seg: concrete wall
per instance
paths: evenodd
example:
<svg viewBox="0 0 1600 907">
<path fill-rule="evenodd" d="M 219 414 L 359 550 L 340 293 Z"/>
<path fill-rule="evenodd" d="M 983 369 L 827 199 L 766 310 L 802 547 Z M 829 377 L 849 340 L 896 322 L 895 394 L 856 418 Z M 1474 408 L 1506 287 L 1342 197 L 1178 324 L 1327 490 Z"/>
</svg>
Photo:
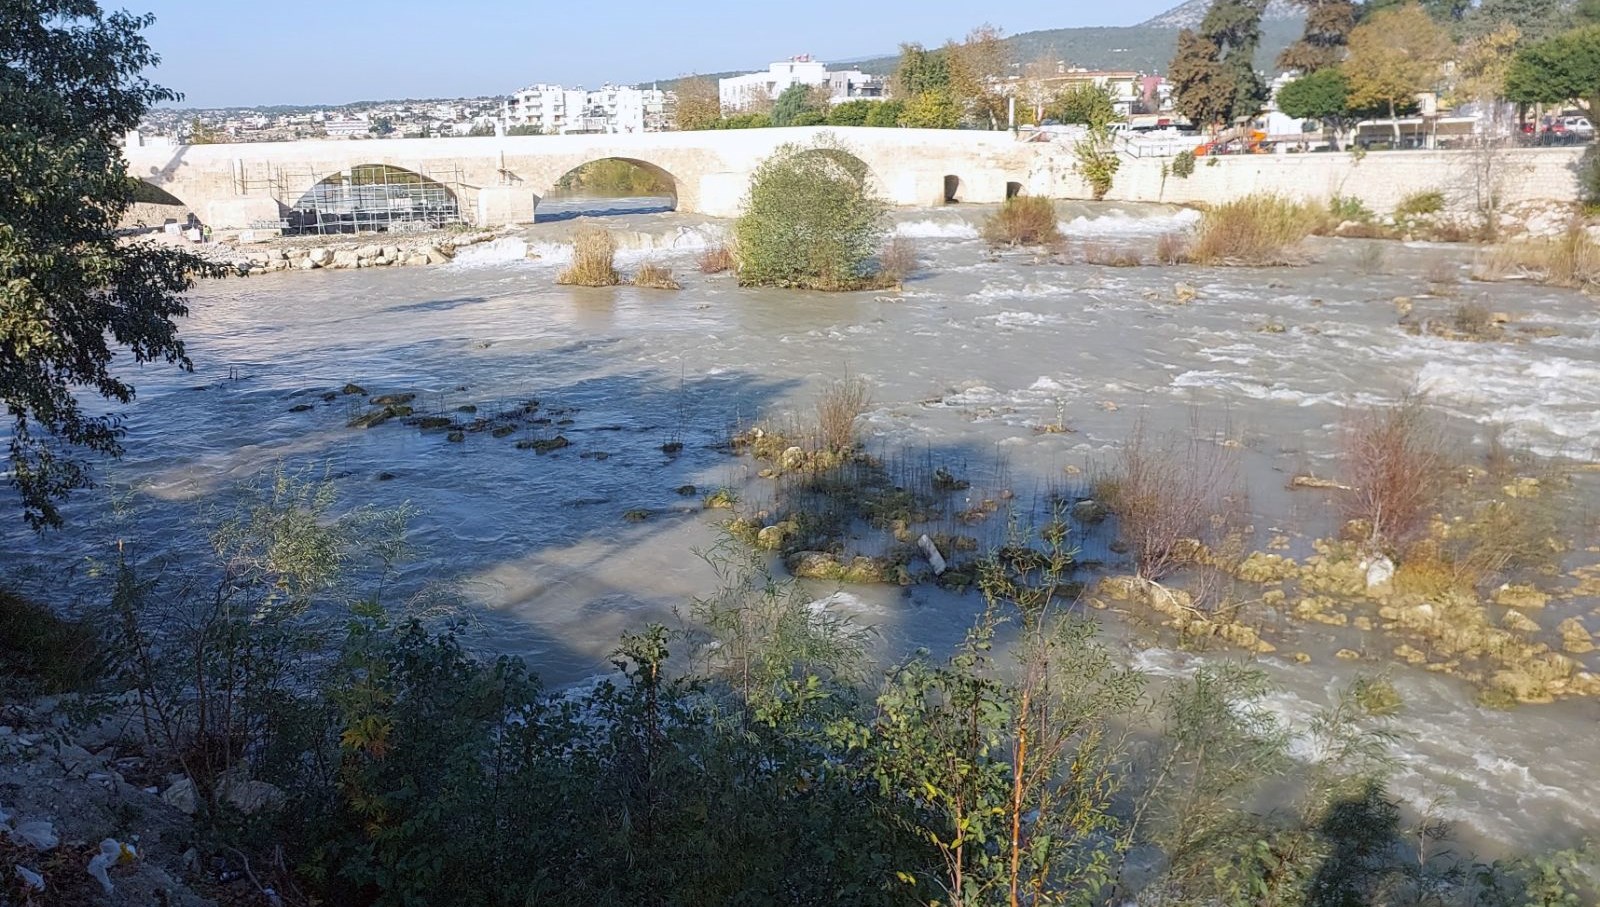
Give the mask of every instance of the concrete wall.
<svg viewBox="0 0 1600 907">
<path fill-rule="evenodd" d="M 1124 158 L 1108 200 L 1217 204 L 1253 192 L 1272 192 L 1320 203 L 1335 195 L 1359 198 L 1373 212 L 1388 213 L 1410 193 L 1439 189 L 1452 209 L 1474 211 L 1480 192 L 1496 186 L 1503 206 L 1539 201 L 1571 201 L 1578 197 L 1577 167 L 1583 148 L 1535 148 L 1482 152 L 1469 150 L 1372 152 L 1360 158 L 1348 153 L 1237 155 L 1198 160 L 1193 175 L 1186 179 L 1161 175 L 1162 158 Z M 1058 185 L 1055 194 L 1065 197 L 1088 198 L 1088 190 L 1070 170 Z"/>
</svg>

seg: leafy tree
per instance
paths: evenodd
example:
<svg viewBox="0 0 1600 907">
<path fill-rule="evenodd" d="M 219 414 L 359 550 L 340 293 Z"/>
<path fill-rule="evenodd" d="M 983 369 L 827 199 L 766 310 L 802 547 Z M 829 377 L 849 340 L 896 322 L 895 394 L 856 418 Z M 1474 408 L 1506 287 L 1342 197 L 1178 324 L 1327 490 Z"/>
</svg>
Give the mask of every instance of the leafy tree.
<svg viewBox="0 0 1600 907">
<path fill-rule="evenodd" d="M 702 77 L 693 77 L 679 83 L 675 93 L 673 120 L 675 128 L 681 131 L 688 131 L 715 128 L 715 123 L 723 117 L 717 83 Z"/>
<path fill-rule="evenodd" d="M 1331 132 L 1336 149 L 1343 146 L 1343 131 L 1350 119 L 1348 82 L 1338 66 L 1321 69 L 1285 84 L 1277 93 L 1276 102 L 1282 113 L 1297 119 L 1318 121 Z"/>
<path fill-rule="evenodd" d="M 889 99 L 876 103 L 868 114 L 865 122 L 865 126 L 876 127 L 894 127 L 900 125 L 901 120 L 904 115 L 905 103 L 897 99 Z"/>
<path fill-rule="evenodd" d="M 121 152 L 122 138 L 154 103 L 179 97 L 142 76 L 159 62 L 141 33 L 154 19 L 120 12 L 106 14 L 92 0 L 32 0 L 0 7 L 0 180 L 7 188 L 0 196 L 0 398 L 10 419 L 10 482 L 21 494 L 26 521 L 36 529 L 61 524 L 57 502 L 92 481 L 82 451 L 115 456 L 120 453 L 122 431 L 116 416 L 86 414 L 79 394 L 127 404 L 135 389 L 111 370 L 114 363 L 163 361 L 190 368 L 174 319 L 188 313 L 182 294 L 197 276 L 220 273 L 191 254 L 150 244 L 118 242 L 113 233 L 135 192 Z"/>
<path fill-rule="evenodd" d="M 1579 0 L 1573 11 L 1574 24 L 1579 27 L 1583 26 L 1600 24 L 1600 0 Z"/>
<path fill-rule="evenodd" d="M 525 124 L 510 127 L 506 132 L 506 136 L 533 136 L 542 135 L 542 128 L 536 124 Z"/>
<path fill-rule="evenodd" d="M 731 116 L 714 121 L 708 128 L 715 129 L 733 129 L 766 128 L 773 125 L 771 116 L 767 113 L 753 112 L 748 112 Z"/>
<path fill-rule="evenodd" d="M 856 99 L 842 102 L 829 108 L 827 116 L 827 124 L 833 126 L 868 126 L 868 121 L 874 109 L 884 102 L 867 99 Z"/>
<path fill-rule="evenodd" d="M 1010 55 L 1002 38 L 1002 32 L 995 26 L 985 24 L 972 30 L 961 44 L 952 43 L 946 46 L 945 55 L 949 62 L 950 86 L 953 95 L 972 122 L 991 129 L 1003 128 L 1007 122 L 1008 98 L 1000 92 L 999 85 L 1010 75 Z"/>
<path fill-rule="evenodd" d="M 1600 55 L 1600 25 L 1580 28 L 1524 48 L 1517 52 L 1506 71 L 1505 90 L 1507 99 L 1520 104 L 1557 104 L 1574 103 L 1593 113 L 1600 110 Z"/>
<path fill-rule="evenodd" d="M 733 227 L 738 250 L 738 278 L 741 285 L 791 287 L 826 290 L 853 290 L 871 282 L 867 265 L 880 246 L 885 230 L 886 203 L 869 189 L 866 167 L 844 147 L 826 139 L 816 147 L 783 145 L 754 171 L 742 214 Z"/>
<path fill-rule="evenodd" d="M 1349 55 L 1342 67 L 1348 82 L 1350 106 L 1355 109 L 1386 108 L 1390 118 L 1396 118 L 1401 107 L 1414 100 L 1416 95 L 1434 88 L 1439 80 L 1442 66 L 1453 48 L 1448 35 L 1418 4 L 1410 4 L 1378 13 L 1354 29 L 1349 38 Z M 1399 138 L 1398 120 L 1394 124 L 1395 138 Z"/>
<path fill-rule="evenodd" d="M 928 50 L 918 43 L 901 44 L 900 58 L 892 77 L 893 92 L 898 99 L 908 100 L 927 91 L 946 90 L 951 87 L 951 68 L 947 50 Z"/>
<path fill-rule="evenodd" d="M 377 117 L 369 126 L 369 133 L 381 136 L 392 134 L 395 130 L 391 119 L 387 117 Z"/>
<path fill-rule="evenodd" d="M 961 108 L 948 89 L 936 89 L 920 93 L 906 102 L 899 120 L 899 125 L 915 128 L 953 129 L 959 127 L 962 113 Z"/>
<path fill-rule="evenodd" d="M 497 135 L 496 126 L 491 123 L 485 122 L 476 124 L 469 130 L 468 136 L 472 137 L 492 137 Z"/>
<path fill-rule="evenodd" d="M 827 103 L 825 97 L 819 106 L 817 97 L 811 86 L 796 83 L 783 91 L 775 101 L 771 115 L 772 125 L 779 126 L 813 125 L 826 119 Z M 811 122 L 800 122 L 804 118 Z"/>
<path fill-rule="evenodd" d="M 1256 115 L 1267 98 L 1266 86 L 1254 67 L 1254 60 L 1261 38 L 1261 20 L 1267 0 L 1213 0 L 1198 32 L 1187 29 L 1180 32 L 1169 75 L 1174 87 L 1174 101 L 1178 110 L 1198 124 L 1217 125 Z"/>
<path fill-rule="evenodd" d="M 1097 128 L 1103 128 L 1116 118 L 1114 103 L 1108 89 L 1087 83 L 1078 83 L 1059 94 L 1045 109 L 1045 116 L 1062 123 L 1086 125 Z"/>
<path fill-rule="evenodd" d="M 1171 64 L 1169 79 L 1173 86 L 1172 95 L 1175 108 L 1197 126 L 1213 127 L 1231 119 L 1236 94 L 1234 78 L 1218 60 L 1219 48 L 1217 43 L 1202 33 L 1185 28 L 1178 35 L 1176 53 Z"/>
<path fill-rule="evenodd" d="M 1337 64 L 1343 58 L 1349 34 L 1356 22 L 1357 6 L 1352 0 L 1297 0 L 1305 10 L 1306 20 L 1302 37 L 1281 52 L 1277 60 L 1279 68 L 1309 73 Z"/>
<path fill-rule="evenodd" d="M 1490 33 L 1469 39 L 1460 46 L 1449 98 L 1455 104 L 1474 102 L 1492 102 L 1505 96 L 1507 74 L 1521 42 L 1520 30 L 1508 23 Z M 1495 104 L 1491 108 L 1497 116 L 1501 105 Z"/>
</svg>

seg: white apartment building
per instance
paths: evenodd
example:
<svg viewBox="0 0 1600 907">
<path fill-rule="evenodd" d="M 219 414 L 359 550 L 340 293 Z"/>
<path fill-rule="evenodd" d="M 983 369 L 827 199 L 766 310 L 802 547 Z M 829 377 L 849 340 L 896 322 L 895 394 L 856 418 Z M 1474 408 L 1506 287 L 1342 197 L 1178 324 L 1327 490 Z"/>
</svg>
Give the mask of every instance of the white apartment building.
<svg viewBox="0 0 1600 907">
<path fill-rule="evenodd" d="M 802 55 L 770 64 L 768 70 L 719 80 L 719 98 L 724 111 L 743 111 L 760 102 L 774 100 L 787 89 L 795 85 L 827 86 L 833 103 L 859 98 L 883 97 L 884 93 L 884 79 L 855 70 L 829 71 L 825 64 L 807 55 Z"/>
<path fill-rule="evenodd" d="M 597 90 L 587 91 L 581 87 L 569 88 L 552 84 L 538 84 L 521 90 L 503 103 L 501 120 L 506 128 L 531 125 L 538 126 L 543 134 L 598 133 L 634 133 L 661 129 L 665 118 L 666 94 L 658 89 L 639 89 L 608 84 Z"/>
<path fill-rule="evenodd" d="M 347 118 L 338 118 L 330 117 L 325 120 L 324 125 L 327 136 L 331 138 L 350 138 L 362 136 L 369 134 L 371 123 L 369 118 L 365 113 L 355 117 Z"/>
</svg>

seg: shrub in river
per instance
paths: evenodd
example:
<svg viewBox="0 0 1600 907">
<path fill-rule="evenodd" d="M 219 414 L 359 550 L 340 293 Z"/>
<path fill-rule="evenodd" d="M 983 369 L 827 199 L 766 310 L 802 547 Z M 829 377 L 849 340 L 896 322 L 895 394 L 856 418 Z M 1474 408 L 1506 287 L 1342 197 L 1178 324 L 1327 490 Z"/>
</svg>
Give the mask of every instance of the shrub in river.
<svg viewBox="0 0 1600 907">
<path fill-rule="evenodd" d="M 856 445 L 855 422 L 865 411 L 870 401 L 870 390 L 866 381 L 858 376 L 833 380 L 825 387 L 816 404 L 816 413 L 819 438 L 826 449 L 836 452 L 848 450 Z"/>
<path fill-rule="evenodd" d="M 584 226 L 578 232 L 574 240 L 572 263 L 557 278 L 557 284 L 596 287 L 614 286 L 621 282 L 614 265 L 616 246 L 615 238 L 609 231 L 598 227 Z"/>
<path fill-rule="evenodd" d="M 914 244 L 908 238 L 894 236 L 886 243 L 879 255 L 879 273 L 887 280 L 892 280 L 896 283 L 902 283 L 918 268 L 918 260 Z"/>
<path fill-rule="evenodd" d="M 1018 195 L 1006 200 L 999 209 L 986 219 L 982 231 L 985 239 L 993 245 L 1049 245 L 1057 243 L 1062 239 L 1053 202 L 1043 197 Z"/>
<path fill-rule="evenodd" d="M 721 273 L 736 267 L 736 261 L 730 248 L 724 242 L 717 245 L 710 247 L 701 253 L 698 260 L 698 267 L 701 272 L 707 274 Z"/>
<path fill-rule="evenodd" d="M 1083 244 L 1083 260 L 1088 264 L 1111 267 L 1138 267 L 1143 263 L 1137 251 L 1131 248 L 1119 247 L 1111 243 L 1094 241 Z"/>
<path fill-rule="evenodd" d="M 634 287 L 669 290 L 681 290 L 682 286 L 673 278 L 671 270 L 646 261 L 635 274 L 631 282 Z"/>
<path fill-rule="evenodd" d="M 1401 546 L 1415 538 L 1434 511 L 1444 490 L 1448 465 L 1438 429 L 1426 411 L 1424 398 L 1409 392 L 1393 404 L 1361 410 L 1348 415 L 1340 431 L 1340 469 L 1346 490 L 1341 497 L 1344 517 L 1366 528 L 1372 546 Z"/>
<path fill-rule="evenodd" d="M 1187 256 L 1188 242 L 1187 238 L 1181 233 L 1162 233 L 1157 239 L 1154 254 L 1155 260 L 1164 265 L 1173 265 L 1181 263 Z"/>
<path fill-rule="evenodd" d="M 1455 307 L 1451 315 L 1451 326 L 1456 333 L 1468 339 L 1483 340 L 1496 338 L 1501 332 L 1492 312 L 1480 302 L 1463 302 Z"/>
<path fill-rule="evenodd" d="M 1118 536 L 1128 548 L 1138 577 L 1153 583 L 1190 564 L 1206 543 L 1219 541 L 1242 508 L 1243 491 L 1239 484 L 1237 457 L 1219 438 L 1203 438 L 1194 430 L 1186 435 L 1152 440 L 1141 421 L 1123 444 L 1110 471 L 1096 478 L 1096 498 L 1106 504 L 1116 517 Z"/>
<path fill-rule="evenodd" d="M 864 289 L 888 284 L 871 266 L 886 231 L 886 203 L 872 191 L 866 166 L 843 146 L 825 137 L 817 146 L 783 145 L 755 169 L 742 213 L 734 226 L 739 284 L 746 286 L 772 286 L 834 291 Z"/>
<path fill-rule="evenodd" d="M 1256 193 L 1210 208 L 1203 213 L 1190 253 L 1191 259 L 1200 264 L 1262 266 L 1284 264 L 1291 261 L 1291 251 L 1322 224 L 1324 214 L 1311 206 L 1276 195 Z"/>
<path fill-rule="evenodd" d="M 1560 237 L 1546 240 L 1527 240 L 1498 246 L 1474 273 L 1477 278 L 1489 280 L 1502 279 L 1508 275 L 1531 276 L 1543 283 L 1593 292 L 1600 287 L 1600 245 L 1590 235 L 1582 220 L 1574 220 Z"/>
</svg>

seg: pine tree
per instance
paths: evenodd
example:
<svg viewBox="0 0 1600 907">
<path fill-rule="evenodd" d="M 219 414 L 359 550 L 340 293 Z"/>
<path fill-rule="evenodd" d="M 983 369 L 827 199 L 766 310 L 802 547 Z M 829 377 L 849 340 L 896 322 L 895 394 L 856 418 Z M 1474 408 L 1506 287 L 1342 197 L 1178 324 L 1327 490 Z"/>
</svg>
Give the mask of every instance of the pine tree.
<svg viewBox="0 0 1600 907">
<path fill-rule="evenodd" d="M 1357 7 L 1353 0 L 1297 0 L 1306 12 L 1305 28 L 1302 37 L 1279 54 L 1277 63 L 1280 68 L 1299 71 L 1306 74 L 1337 64 L 1344 56 L 1349 33 L 1356 23 Z"/>
<path fill-rule="evenodd" d="M 1267 98 L 1266 85 L 1254 68 L 1254 59 L 1261 39 L 1261 20 L 1268 0 L 1213 0 L 1197 34 L 1187 29 L 1180 33 L 1169 77 L 1174 85 L 1174 98 L 1179 110 L 1197 124 L 1212 125 L 1256 115 Z"/>
</svg>

